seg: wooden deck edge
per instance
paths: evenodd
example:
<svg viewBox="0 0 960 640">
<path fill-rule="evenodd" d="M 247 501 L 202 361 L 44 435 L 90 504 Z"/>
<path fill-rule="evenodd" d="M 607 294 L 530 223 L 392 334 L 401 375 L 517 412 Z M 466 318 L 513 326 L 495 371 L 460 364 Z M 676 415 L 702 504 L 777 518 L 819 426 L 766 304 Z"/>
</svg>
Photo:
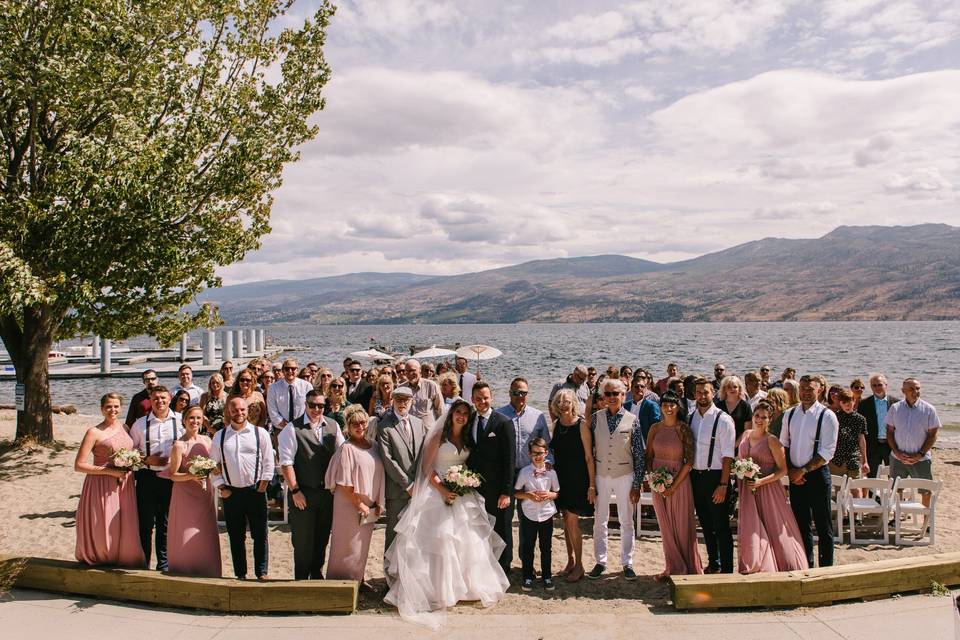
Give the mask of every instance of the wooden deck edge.
<svg viewBox="0 0 960 640">
<path fill-rule="evenodd" d="M 800 606 L 827 604 L 838 601 L 889 596 L 897 593 L 928 590 L 934 581 L 947 586 L 960 586 L 960 551 L 852 564 L 802 571 L 751 575 L 723 574 L 671 577 L 671 598 L 676 610 Z"/>
<path fill-rule="evenodd" d="M 13 586 L 22 588 L 151 604 L 168 607 L 198 609 L 227 613 L 264 613 L 268 612 L 350 614 L 357 609 L 359 584 L 354 580 L 273 580 L 264 583 L 229 579 L 203 578 L 161 574 L 155 571 L 104 567 L 91 567 L 71 561 L 26 557 L 26 563 Z M 0 565 L 16 562 L 16 557 L 0 556 Z"/>
</svg>

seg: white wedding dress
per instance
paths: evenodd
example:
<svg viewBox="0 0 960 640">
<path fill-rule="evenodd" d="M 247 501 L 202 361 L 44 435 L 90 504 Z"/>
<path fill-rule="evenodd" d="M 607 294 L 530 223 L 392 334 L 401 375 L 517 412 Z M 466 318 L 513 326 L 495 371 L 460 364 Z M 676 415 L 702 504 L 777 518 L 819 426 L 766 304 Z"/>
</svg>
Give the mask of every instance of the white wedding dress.
<svg viewBox="0 0 960 640">
<path fill-rule="evenodd" d="M 506 544 L 493 530 L 493 518 L 486 512 L 482 497 L 474 492 L 458 498 L 449 505 L 445 503 L 439 491 L 427 482 L 420 482 L 396 527 L 396 536 L 386 554 L 390 587 L 384 601 L 396 606 L 402 618 L 437 628 L 442 624 L 444 609 L 461 601 L 479 601 L 485 608 L 494 605 L 509 587 L 509 582 L 497 560 Z M 459 451 L 450 442 L 442 442 L 437 450 L 432 470 L 442 477 L 451 466 L 464 464 L 469 454 L 467 450 Z"/>
</svg>

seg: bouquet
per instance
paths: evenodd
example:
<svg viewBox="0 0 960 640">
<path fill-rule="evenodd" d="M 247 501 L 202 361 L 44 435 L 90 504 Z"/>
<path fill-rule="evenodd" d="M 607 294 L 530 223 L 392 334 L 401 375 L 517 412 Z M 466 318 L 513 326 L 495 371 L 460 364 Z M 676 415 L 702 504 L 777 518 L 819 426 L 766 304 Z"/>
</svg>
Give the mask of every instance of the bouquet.
<svg viewBox="0 0 960 640">
<path fill-rule="evenodd" d="M 745 458 L 739 458 L 734 461 L 732 470 L 735 476 L 740 480 L 745 480 L 749 481 L 754 480 L 760 475 L 761 470 L 758 464 L 749 457 Z M 756 493 L 756 487 L 751 487 L 752 492 Z"/>
<path fill-rule="evenodd" d="M 202 479 L 203 490 L 207 491 L 207 483 L 206 479 L 211 473 L 217 469 L 217 463 L 212 459 L 199 455 L 191 458 L 188 468 L 190 474 Z"/>
<path fill-rule="evenodd" d="M 461 465 L 452 465 L 446 472 L 441 480 L 444 487 L 459 496 L 463 496 L 479 488 L 482 482 L 482 477 L 475 472 Z"/>
<path fill-rule="evenodd" d="M 114 468 L 127 469 L 131 471 L 137 471 L 145 466 L 143 456 L 139 450 L 135 449 L 120 449 L 111 456 Z"/>
<path fill-rule="evenodd" d="M 652 472 L 647 474 L 646 479 L 652 490 L 657 493 L 662 493 L 671 486 L 674 479 L 673 474 L 668 471 L 666 467 L 658 467 Z"/>
</svg>

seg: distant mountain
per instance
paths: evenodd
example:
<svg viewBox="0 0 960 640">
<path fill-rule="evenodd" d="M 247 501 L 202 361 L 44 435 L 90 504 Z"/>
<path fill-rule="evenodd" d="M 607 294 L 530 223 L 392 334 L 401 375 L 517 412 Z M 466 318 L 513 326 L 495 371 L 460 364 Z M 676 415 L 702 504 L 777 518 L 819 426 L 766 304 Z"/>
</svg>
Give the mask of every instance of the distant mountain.
<svg viewBox="0 0 960 640">
<path fill-rule="evenodd" d="M 950 320 L 960 317 L 960 227 L 928 224 L 908 227 L 840 227 L 819 239 L 763 239 L 681 262 L 662 264 L 623 256 L 609 255 L 535 261 L 476 273 L 448 276 L 364 273 L 302 281 L 269 281 L 226 287 L 207 293 L 205 299 L 220 305 L 222 315 L 228 322 L 269 321 L 310 321 L 333 324 L 703 321 L 758 320 Z"/>
</svg>

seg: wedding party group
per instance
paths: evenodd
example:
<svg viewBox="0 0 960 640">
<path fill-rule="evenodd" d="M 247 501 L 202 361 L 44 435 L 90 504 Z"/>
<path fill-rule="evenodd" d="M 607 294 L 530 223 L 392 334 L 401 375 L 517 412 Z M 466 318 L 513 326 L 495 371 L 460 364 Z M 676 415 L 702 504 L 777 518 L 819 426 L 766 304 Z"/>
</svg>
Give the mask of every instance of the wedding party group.
<svg viewBox="0 0 960 640">
<path fill-rule="evenodd" d="M 649 492 L 661 536 L 665 567 L 657 579 L 679 574 L 784 571 L 832 564 L 831 473 L 857 478 L 888 464 L 891 477 L 932 478 L 931 450 L 941 423 L 934 407 L 921 398 L 921 383 L 913 377 L 902 381 L 903 400 L 889 396 L 883 374 L 869 376 L 872 395 L 865 397 L 862 379 L 831 387 L 822 375 L 801 375 L 790 367 L 774 382 L 768 365 L 738 377 L 717 362 L 713 377 L 681 374 L 673 362 L 659 381 L 648 370 L 610 367 L 604 374 L 580 364 L 550 391 L 547 414 L 527 404 L 529 384 L 522 376 L 509 382 L 509 403 L 494 409 L 492 386 L 467 370 L 465 361 L 434 369 L 413 359 L 366 373 L 360 363 L 347 358 L 343 373 L 286 359 L 270 379 L 274 364 L 256 359 L 234 377 L 232 367 L 212 376 L 206 393 L 193 385 L 190 366 L 181 367 L 179 387 L 167 390 L 151 369 L 143 373 L 144 388 L 131 402 L 126 421 L 121 419 L 122 397 L 110 392 L 101 399 L 102 422 L 86 431 L 74 467 L 86 476 L 77 511 L 76 558 L 85 564 L 148 567 L 155 553 L 157 570 L 195 576 L 222 577 L 216 495 L 222 504 L 235 577 L 248 578 L 246 536 L 252 537 L 255 578 L 268 580 L 267 514 L 271 486 L 285 486 L 296 579 L 348 579 L 363 582 L 374 525 L 385 522 L 384 570 L 388 589 L 383 598 L 405 618 L 433 625 L 439 612 L 464 600 L 492 607 L 510 588 L 516 518 L 521 591 L 557 589 L 557 580 L 597 579 L 608 572 L 608 538 L 615 505 L 623 579 L 633 580 L 634 522 L 641 495 Z M 552 569 L 553 526 L 557 516 L 563 528 L 566 564 L 555 576 Z M 583 567 L 581 519 L 592 517 L 595 567 Z M 736 509 L 738 559 L 735 566 L 731 518 Z M 706 548 L 705 562 L 698 547 L 698 526 Z"/>
</svg>

